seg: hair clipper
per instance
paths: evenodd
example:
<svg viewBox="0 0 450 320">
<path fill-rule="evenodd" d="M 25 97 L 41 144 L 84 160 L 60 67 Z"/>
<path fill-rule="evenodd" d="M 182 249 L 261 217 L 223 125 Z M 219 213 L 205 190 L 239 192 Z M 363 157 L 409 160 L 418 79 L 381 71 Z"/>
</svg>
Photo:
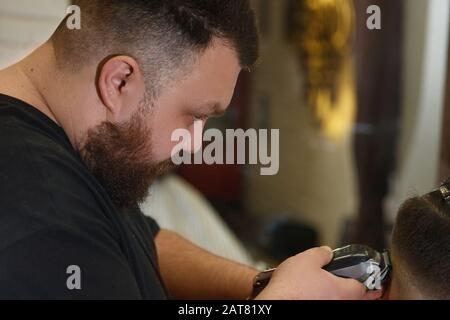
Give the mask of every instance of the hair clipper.
<svg viewBox="0 0 450 320">
<path fill-rule="evenodd" d="M 367 246 L 361 245 L 350 245 L 345 247 L 334 250 L 332 261 L 327 265 L 323 269 L 339 277 L 354 279 L 364 284 L 370 290 L 380 290 L 389 276 L 392 267 L 388 249 L 381 253 Z M 272 269 L 261 273 L 254 279 L 254 289 L 255 295 L 262 291 L 269 282 L 273 274 L 276 269 Z"/>
<path fill-rule="evenodd" d="M 388 278 L 391 268 L 391 263 L 388 249 L 381 253 L 367 246 L 361 245 L 351 245 L 337 249 L 333 251 L 333 260 L 323 269 L 339 277 L 355 279 L 362 283 L 370 290 L 380 290 L 383 284 Z"/>
</svg>

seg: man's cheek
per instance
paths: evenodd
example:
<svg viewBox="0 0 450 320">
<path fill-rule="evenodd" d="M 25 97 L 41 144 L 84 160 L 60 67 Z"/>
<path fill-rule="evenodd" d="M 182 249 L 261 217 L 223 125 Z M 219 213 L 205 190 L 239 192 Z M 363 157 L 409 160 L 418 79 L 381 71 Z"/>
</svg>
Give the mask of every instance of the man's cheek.
<svg viewBox="0 0 450 320">
<path fill-rule="evenodd" d="M 159 146 L 160 147 L 154 148 L 153 153 L 154 151 L 154 158 L 156 162 L 161 162 L 166 161 L 171 158 L 171 153 L 174 148 L 176 145 L 172 143 L 168 143 L 167 142 L 159 144 Z"/>
<path fill-rule="evenodd" d="M 203 141 L 203 132 L 205 124 L 205 121 L 199 120 L 194 123 L 194 127 L 192 132 L 191 130 L 191 153 L 196 153 L 202 149 Z"/>
<path fill-rule="evenodd" d="M 183 146 L 181 144 L 183 140 L 179 140 L 173 139 L 173 135 L 169 135 L 164 137 L 164 140 L 162 137 L 157 143 L 158 147 L 154 148 L 155 156 L 158 162 L 159 161 L 165 161 L 171 158 L 173 153 L 175 152 L 179 152 L 183 150 Z"/>
</svg>

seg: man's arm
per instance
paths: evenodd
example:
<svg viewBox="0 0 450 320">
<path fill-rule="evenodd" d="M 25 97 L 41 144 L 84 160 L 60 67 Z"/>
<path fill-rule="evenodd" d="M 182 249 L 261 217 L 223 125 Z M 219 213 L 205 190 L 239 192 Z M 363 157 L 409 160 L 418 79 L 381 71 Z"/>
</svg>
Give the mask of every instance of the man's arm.
<svg viewBox="0 0 450 320">
<path fill-rule="evenodd" d="M 183 299 L 231 299 L 242 300 L 251 297 L 254 276 L 258 274 L 258 270 L 216 256 L 205 251 L 172 232 L 161 230 L 155 240 L 158 253 L 159 262 L 162 276 L 172 298 Z M 263 300 L 281 299 L 283 300 L 338 299 L 342 300 L 379 299 L 382 291 L 367 291 L 364 285 L 355 280 L 339 278 L 321 268 L 331 261 L 333 255 L 331 249 L 326 247 L 312 249 L 291 258 L 282 263 L 277 269 L 268 285 L 256 299 Z"/>
<path fill-rule="evenodd" d="M 185 239 L 172 232 L 165 230 L 161 230 L 158 234 L 155 240 L 157 249 L 160 268 L 162 277 L 169 292 L 174 299 L 229 299 L 242 300 L 246 299 L 251 295 L 253 278 L 258 274 L 258 270 L 214 255 L 202 249 Z"/>
</svg>

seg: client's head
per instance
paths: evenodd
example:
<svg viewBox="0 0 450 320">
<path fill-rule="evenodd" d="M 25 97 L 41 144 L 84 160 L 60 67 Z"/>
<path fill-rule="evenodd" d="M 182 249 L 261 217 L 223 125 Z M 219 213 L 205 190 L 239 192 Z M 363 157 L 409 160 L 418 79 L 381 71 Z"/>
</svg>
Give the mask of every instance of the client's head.
<svg viewBox="0 0 450 320">
<path fill-rule="evenodd" d="M 400 209 L 397 218 L 392 237 L 391 254 L 393 268 L 391 284 L 386 297 L 392 299 L 450 299 L 450 204 L 445 199 L 441 191 L 437 190 L 426 195 L 407 200 Z"/>
</svg>

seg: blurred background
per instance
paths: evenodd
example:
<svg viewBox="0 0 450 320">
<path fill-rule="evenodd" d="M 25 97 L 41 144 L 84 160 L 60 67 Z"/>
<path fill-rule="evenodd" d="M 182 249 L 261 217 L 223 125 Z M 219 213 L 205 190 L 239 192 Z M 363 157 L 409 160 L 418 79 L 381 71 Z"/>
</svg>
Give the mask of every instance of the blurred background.
<svg viewBox="0 0 450 320">
<path fill-rule="evenodd" d="M 263 267 L 276 264 L 287 257 L 311 247 L 324 244 L 335 247 L 351 243 L 369 244 L 378 250 L 388 246 L 390 232 L 399 205 L 408 197 L 428 192 L 450 174 L 450 144 L 445 143 L 450 131 L 444 124 L 450 122 L 448 44 L 450 1 L 442 0 L 250 0 L 257 14 L 261 37 L 261 57 L 252 72 L 241 75 L 231 107 L 225 117 L 210 122 L 208 126 L 222 130 L 235 128 L 280 129 L 280 170 L 276 176 L 260 176 L 260 166 L 221 165 L 217 166 L 198 165 L 180 167 L 173 173 L 160 179 L 152 188 L 151 196 L 142 206 L 144 213 L 155 217 L 163 227 L 175 230 L 203 247 L 223 256 Z M 64 0 L 0 0 L 0 69 L 17 61 L 48 38 L 64 16 L 69 3 Z M 366 12 L 370 5 L 377 5 L 380 10 L 381 29 L 369 30 L 367 22 L 376 11 Z"/>
</svg>

